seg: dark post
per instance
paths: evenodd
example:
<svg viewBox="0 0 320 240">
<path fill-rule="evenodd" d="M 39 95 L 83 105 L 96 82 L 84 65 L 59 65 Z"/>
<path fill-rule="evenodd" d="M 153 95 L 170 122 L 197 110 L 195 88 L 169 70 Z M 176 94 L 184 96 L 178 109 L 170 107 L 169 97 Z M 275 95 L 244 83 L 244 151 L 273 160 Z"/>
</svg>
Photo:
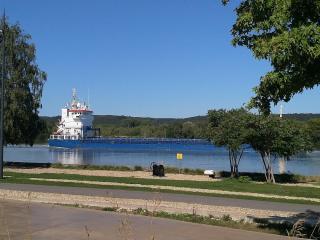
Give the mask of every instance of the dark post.
<svg viewBox="0 0 320 240">
<path fill-rule="evenodd" d="M 3 155 L 4 131 L 3 132 L 4 124 L 4 91 L 5 71 L 5 12 L 4 12 L 2 20 L 2 66 L 1 88 L 0 98 L 1 97 L 0 102 L 1 100 L 0 109 L 0 179 L 4 178 L 3 177 Z"/>
</svg>

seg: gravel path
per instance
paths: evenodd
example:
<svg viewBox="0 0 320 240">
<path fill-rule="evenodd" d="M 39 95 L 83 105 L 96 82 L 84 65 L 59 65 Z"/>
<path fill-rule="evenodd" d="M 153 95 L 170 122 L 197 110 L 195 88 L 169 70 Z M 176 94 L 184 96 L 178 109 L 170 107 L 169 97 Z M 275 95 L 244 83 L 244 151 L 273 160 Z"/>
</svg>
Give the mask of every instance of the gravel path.
<svg viewBox="0 0 320 240">
<path fill-rule="evenodd" d="M 220 218 L 225 215 L 230 215 L 235 220 L 242 220 L 240 219 L 248 220 L 253 217 L 258 218 L 269 218 L 275 216 L 282 218 L 288 218 L 294 216 L 297 212 L 267 210 L 263 210 L 237 207 L 209 205 L 203 204 L 178 202 L 162 201 L 160 196 L 151 200 L 135 199 L 128 199 L 105 196 L 106 197 L 94 196 L 90 196 L 66 194 L 21 191 L 0 189 L 0 199 L 5 200 L 15 200 L 33 203 L 39 203 L 62 204 L 104 208 L 108 207 L 111 208 L 117 208 L 131 210 L 139 208 L 146 209 L 150 211 L 162 211 L 174 213 L 195 213 L 201 215 L 220 217 Z"/>
<path fill-rule="evenodd" d="M 61 204 L 68 204 L 89 207 L 96 207 L 103 208 L 107 207 L 125 209 L 130 210 L 139 208 L 146 209 L 150 211 L 164 211 L 174 213 L 195 213 L 201 215 L 220 217 L 225 215 L 229 215 L 235 220 L 241 220 L 252 221 L 257 218 L 262 218 L 274 222 L 278 222 L 289 221 L 293 223 L 299 219 L 303 219 L 307 222 L 314 224 L 320 219 L 320 207 L 315 205 L 292 204 L 251 200 L 232 199 L 217 197 L 196 196 L 179 194 L 153 192 L 141 192 L 120 190 L 98 189 L 70 187 L 46 186 L 26 184 L 0 184 L 0 200 L 17 200 L 26 202 L 28 204 L 34 202 L 40 203 Z"/>
<path fill-rule="evenodd" d="M 152 200 L 160 197 L 162 200 L 170 202 L 183 202 L 192 204 L 194 203 L 207 205 L 226 206 L 245 208 L 268 210 L 296 212 L 308 212 L 306 211 L 320 212 L 320 205 L 315 205 L 299 204 L 265 201 L 252 200 L 232 198 L 195 195 L 176 193 L 166 193 L 154 191 L 147 192 L 145 191 L 135 191 L 115 189 L 101 188 L 74 187 L 41 185 L 29 184 L 22 184 L 2 183 L 0 185 L 0 189 L 13 190 L 32 192 L 39 192 L 58 193 L 76 195 L 97 196 L 104 197 L 106 196 L 118 198 L 138 199 L 147 200 Z"/>
</svg>

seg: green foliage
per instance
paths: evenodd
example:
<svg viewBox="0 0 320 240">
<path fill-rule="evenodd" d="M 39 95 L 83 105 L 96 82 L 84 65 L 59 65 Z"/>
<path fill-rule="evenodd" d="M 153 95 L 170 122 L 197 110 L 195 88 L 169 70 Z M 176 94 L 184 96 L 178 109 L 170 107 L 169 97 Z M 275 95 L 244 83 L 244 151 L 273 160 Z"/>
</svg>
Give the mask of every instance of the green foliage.
<svg viewBox="0 0 320 240">
<path fill-rule="evenodd" d="M 312 145 L 309 132 L 304 124 L 291 120 L 283 119 L 273 116 L 255 115 L 248 112 L 245 109 L 229 110 L 212 110 L 208 112 L 209 124 L 209 136 L 215 145 L 220 146 L 225 146 L 229 151 L 229 158 L 232 177 L 239 176 L 238 167 L 243 151 L 244 146 L 249 145 L 260 154 L 265 170 L 265 174 L 267 182 L 275 182 L 272 166 L 272 157 L 283 157 L 288 159 L 292 156 L 300 152 L 312 151 Z"/>
<path fill-rule="evenodd" d="M 143 171 L 143 168 L 140 166 L 136 165 L 135 167 L 134 165 L 134 171 Z"/>
<path fill-rule="evenodd" d="M 293 121 L 271 116 L 252 115 L 250 119 L 248 128 L 250 133 L 248 135 L 248 142 L 254 150 L 260 154 L 265 170 L 265 174 L 267 182 L 275 182 L 272 165 L 272 157 L 283 157 L 288 159 L 292 156 L 300 152 L 311 151 L 312 149 L 312 145 L 309 136 L 302 126 Z"/>
<path fill-rule="evenodd" d="M 214 144 L 218 146 L 225 146 L 232 150 L 239 151 L 243 145 L 247 143 L 247 140 L 246 140 L 248 132 L 247 126 L 248 119 L 250 114 L 244 109 L 233 109 L 229 111 L 223 110 L 211 110 L 208 112 L 209 124 L 209 135 Z"/>
<path fill-rule="evenodd" d="M 248 183 L 252 181 L 252 179 L 248 176 L 240 176 L 238 179 L 239 182 L 244 183 Z"/>
<path fill-rule="evenodd" d="M 228 214 L 227 215 L 223 215 L 221 219 L 226 222 L 232 221 L 232 217 Z"/>
<path fill-rule="evenodd" d="M 312 147 L 311 142 L 309 136 L 303 126 L 291 120 L 287 120 L 276 117 L 270 116 L 252 115 L 250 119 L 248 139 L 250 144 L 254 150 L 258 151 L 260 154 L 267 153 L 275 156 L 288 158 L 300 152 L 311 151 Z"/>
<path fill-rule="evenodd" d="M 34 44 L 30 42 L 32 37 L 28 34 L 24 34 L 19 24 L 10 25 L 6 20 L 2 25 L 2 29 L 4 29 L 5 41 L 5 63 L 6 68 L 5 77 L 5 101 L 4 128 L 5 142 L 9 144 L 19 144 L 23 143 L 32 145 L 36 137 L 40 132 L 42 130 L 46 128 L 45 123 L 41 121 L 38 115 L 38 111 L 41 106 L 41 97 L 44 83 L 47 77 L 45 72 L 40 70 L 36 62 L 36 49 Z M 1 56 L 3 56 L 2 47 L 0 51 Z"/>
<path fill-rule="evenodd" d="M 289 101 L 294 94 L 302 92 L 303 90 L 312 88 L 320 83 L 320 21 L 320 0 L 242 0 L 236 10 L 237 18 L 235 23 L 232 27 L 233 45 L 245 46 L 251 50 L 257 59 L 265 59 L 270 61 L 273 68 L 274 69 L 261 78 L 260 85 L 255 88 L 256 96 L 251 99 L 250 106 L 259 108 L 261 112 L 266 114 L 270 113 L 270 102 L 277 103 L 282 100 Z M 229 1 L 223 0 L 224 5 Z"/>
<path fill-rule="evenodd" d="M 239 163 L 241 159 L 244 148 L 247 143 L 248 127 L 247 125 L 249 121 L 250 114 L 246 110 L 241 108 L 242 109 L 234 109 L 227 111 L 222 109 L 218 110 L 211 110 L 208 112 L 209 124 L 208 130 L 209 132 L 209 137 L 213 142 L 217 146 L 222 146 L 227 148 L 229 152 L 229 157 L 231 172 L 231 176 L 239 176 L 238 167 Z"/>
<path fill-rule="evenodd" d="M 306 124 L 306 129 L 308 132 L 311 138 L 312 143 L 314 148 L 320 149 L 320 118 L 316 118 L 318 119 L 313 119 L 309 120 Z"/>
</svg>

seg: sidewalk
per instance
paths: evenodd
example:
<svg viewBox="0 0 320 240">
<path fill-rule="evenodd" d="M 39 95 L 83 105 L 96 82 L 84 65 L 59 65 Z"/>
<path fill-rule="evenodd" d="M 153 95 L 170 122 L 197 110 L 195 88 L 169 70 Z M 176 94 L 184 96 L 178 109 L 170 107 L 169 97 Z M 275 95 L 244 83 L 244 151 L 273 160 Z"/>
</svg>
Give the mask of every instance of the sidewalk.
<svg viewBox="0 0 320 240">
<path fill-rule="evenodd" d="M 16 240 L 25 239 L 40 240 L 44 239 L 49 240 L 58 240 L 62 239 L 75 240 L 118 240 L 125 239 L 148 240 L 153 238 L 157 240 L 195 240 L 204 239 L 227 240 L 252 240 L 256 239 L 275 240 L 283 240 L 288 239 L 287 237 L 227 228 L 197 224 L 165 219 L 130 215 L 93 210 L 49 205 L 36 203 L 26 203 L 15 201 L 0 201 L 0 239 L 7 240 Z"/>
</svg>

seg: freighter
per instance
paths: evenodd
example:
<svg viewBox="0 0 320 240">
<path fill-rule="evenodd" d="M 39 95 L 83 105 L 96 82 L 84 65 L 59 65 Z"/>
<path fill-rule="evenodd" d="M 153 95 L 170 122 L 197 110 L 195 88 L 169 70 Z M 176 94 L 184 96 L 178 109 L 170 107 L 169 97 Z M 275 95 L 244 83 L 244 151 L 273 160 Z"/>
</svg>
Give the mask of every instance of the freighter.
<svg viewBox="0 0 320 240">
<path fill-rule="evenodd" d="M 208 141 L 201 139 L 185 139 L 163 138 L 148 138 L 126 137 L 102 137 L 100 134 L 100 128 L 93 128 L 93 121 L 94 119 L 93 112 L 86 103 L 81 103 L 77 97 L 76 90 L 73 88 L 72 100 L 65 107 L 61 109 L 61 118 L 57 126 L 57 130 L 52 134 L 48 140 L 49 147 L 74 148 L 100 148 L 116 150 L 123 150 L 128 149 L 137 151 L 142 150 L 155 150 L 178 151 L 213 151 L 213 145 Z"/>
</svg>

